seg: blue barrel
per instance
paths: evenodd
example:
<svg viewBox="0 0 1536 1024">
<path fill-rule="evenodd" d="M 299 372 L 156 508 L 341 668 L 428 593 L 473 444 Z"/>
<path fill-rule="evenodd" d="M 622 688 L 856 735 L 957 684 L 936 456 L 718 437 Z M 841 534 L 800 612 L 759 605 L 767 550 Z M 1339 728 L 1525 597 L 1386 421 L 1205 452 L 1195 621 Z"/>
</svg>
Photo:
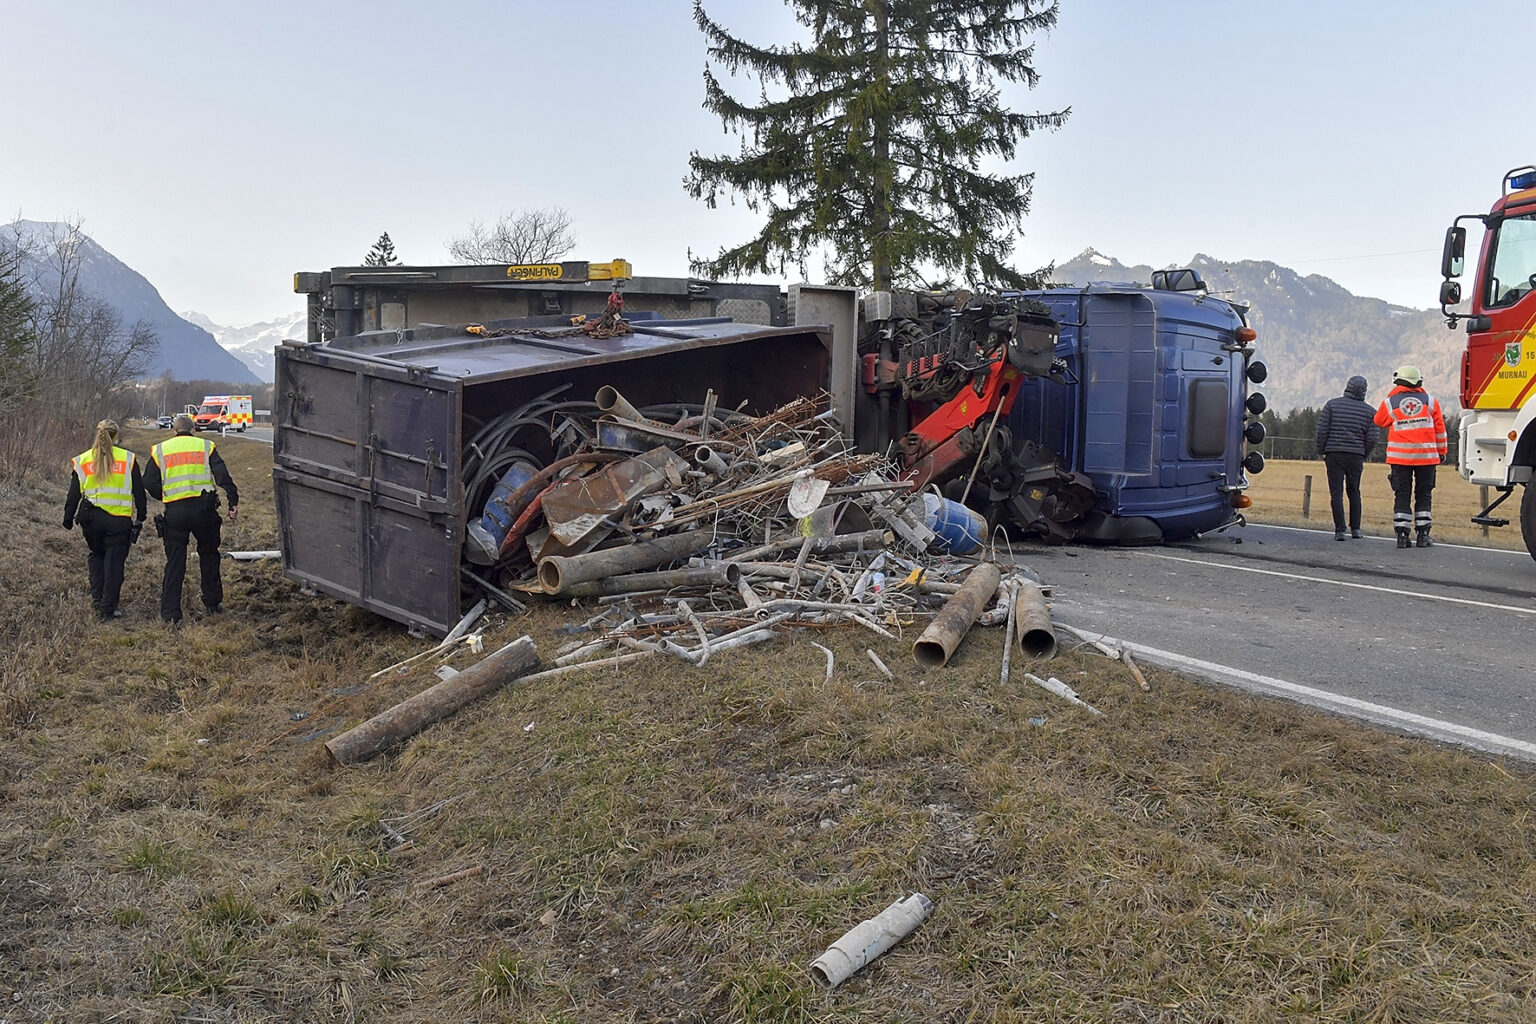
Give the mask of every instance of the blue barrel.
<svg viewBox="0 0 1536 1024">
<path fill-rule="evenodd" d="M 506 503 L 508 498 L 530 480 L 539 469 L 526 461 L 516 461 L 498 482 L 484 507 L 482 516 L 478 521 L 469 523 L 466 529 L 466 557 L 474 564 L 489 565 L 495 562 L 502 542 L 510 530 L 515 518 Z"/>
<path fill-rule="evenodd" d="M 938 553 L 960 555 L 968 554 L 981 547 L 986 533 L 985 520 L 976 512 L 958 502 L 929 493 L 924 493 L 923 497 L 928 527 L 937 534 L 929 549 Z"/>
</svg>

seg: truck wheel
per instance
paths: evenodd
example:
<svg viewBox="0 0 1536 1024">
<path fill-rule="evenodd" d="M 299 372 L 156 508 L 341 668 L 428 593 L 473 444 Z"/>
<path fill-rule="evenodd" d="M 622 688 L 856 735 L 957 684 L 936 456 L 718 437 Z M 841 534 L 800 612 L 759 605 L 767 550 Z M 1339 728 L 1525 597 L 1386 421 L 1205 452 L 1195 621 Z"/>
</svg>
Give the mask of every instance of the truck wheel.
<svg viewBox="0 0 1536 1024">
<path fill-rule="evenodd" d="M 1523 539 L 1529 553 L 1536 559 L 1536 488 L 1529 483 L 1524 485 L 1524 491 L 1521 503 L 1519 520 Z"/>
</svg>

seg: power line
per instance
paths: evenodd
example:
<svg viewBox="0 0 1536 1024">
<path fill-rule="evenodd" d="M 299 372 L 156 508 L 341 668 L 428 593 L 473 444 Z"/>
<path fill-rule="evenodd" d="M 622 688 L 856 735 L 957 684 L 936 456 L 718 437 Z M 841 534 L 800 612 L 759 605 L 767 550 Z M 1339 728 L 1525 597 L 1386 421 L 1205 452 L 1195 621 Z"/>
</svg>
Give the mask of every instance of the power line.
<svg viewBox="0 0 1536 1024">
<path fill-rule="evenodd" d="M 1329 262 L 1335 262 L 1381 258 L 1406 255 L 1420 255 L 1437 252 L 1439 249 L 1420 249 L 1418 250 L 1405 250 L 1390 252 L 1306 259 L 1302 260 L 1276 260 L 1275 262 L 1288 266 Z"/>
</svg>

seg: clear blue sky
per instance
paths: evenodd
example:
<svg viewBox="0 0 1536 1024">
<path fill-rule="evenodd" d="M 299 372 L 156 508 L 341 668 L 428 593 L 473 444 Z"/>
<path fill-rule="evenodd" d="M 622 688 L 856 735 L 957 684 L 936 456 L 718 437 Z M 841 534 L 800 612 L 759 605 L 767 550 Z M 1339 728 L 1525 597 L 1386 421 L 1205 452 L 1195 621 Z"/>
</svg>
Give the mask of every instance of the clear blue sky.
<svg viewBox="0 0 1536 1024">
<path fill-rule="evenodd" d="M 558 205 L 572 214 L 579 259 L 629 258 L 642 275 L 685 275 L 688 250 L 707 253 L 749 237 L 757 222 L 740 206 L 709 210 L 682 191 L 690 151 L 729 152 L 735 144 L 700 106 L 705 51 L 687 0 L 554 2 L 156 2 L 0 0 L 7 58 L 0 65 L 0 221 L 82 219 L 86 232 L 157 285 L 169 304 L 236 326 L 300 310 L 291 274 L 359 262 L 382 230 L 408 263 L 446 263 L 445 240 L 507 211 Z M 1453 215 L 1487 209 L 1507 168 L 1536 161 L 1523 56 L 1515 43 L 1527 9 L 1513 0 L 1285 2 L 1063 0 L 1059 27 L 1036 41 L 1040 88 L 1009 93 L 1017 110 L 1073 109 L 1065 129 L 1026 140 L 1011 170 L 1038 174 L 1017 264 L 1031 268 L 1094 247 L 1127 263 L 1181 263 L 1199 251 L 1221 260 L 1270 259 L 1404 305 L 1433 306 L 1440 240 Z M 790 40 L 797 28 L 773 0 L 707 0 L 705 9 L 737 34 L 762 42 Z"/>
</svg>

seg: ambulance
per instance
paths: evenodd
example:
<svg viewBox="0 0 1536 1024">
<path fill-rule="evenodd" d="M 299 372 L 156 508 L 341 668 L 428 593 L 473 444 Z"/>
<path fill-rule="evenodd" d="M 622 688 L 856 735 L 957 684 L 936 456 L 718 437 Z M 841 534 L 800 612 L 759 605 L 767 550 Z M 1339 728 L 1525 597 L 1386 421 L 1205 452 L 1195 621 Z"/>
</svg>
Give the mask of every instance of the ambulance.
<svg viewBox="0 0 1536 1024">
<path fill-rule="evenodd" d="M 194 416 L 195 429 L 199 431 L 212 430 L 222 431 L 231 430 L 242 432 L 253 422 L 253 396 L 210 395 L 204 397 Z"/>
</svg>

